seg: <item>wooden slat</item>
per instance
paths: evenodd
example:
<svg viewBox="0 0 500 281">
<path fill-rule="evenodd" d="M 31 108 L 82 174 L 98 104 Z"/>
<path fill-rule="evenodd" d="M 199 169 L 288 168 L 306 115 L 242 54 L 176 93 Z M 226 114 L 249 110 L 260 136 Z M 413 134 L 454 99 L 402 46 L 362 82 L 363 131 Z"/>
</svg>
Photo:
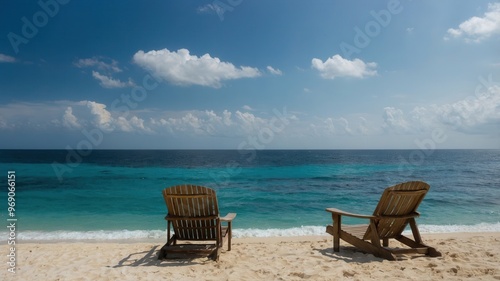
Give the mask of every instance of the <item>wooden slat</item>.
<svg viewBox="0 0 500 281">
<path fill-rule="evenodd" d="M 214 190 L 206 187 L 186 184 L 187 185 L 178 185 L 163 189 L 163 195 L 168 211 L 168 215 L 164 218 L 168 220 L 169 231 L 168 232 L 170 236 L 170 224 L 175 233 L 169 239 L 159 255 L 160 258 L 164 257 L 172 248 L 168 246 L 176 245 L 176 240 L 195 241 L 214 241 L 214 246 L 220 248 L 215 251 L 214 257 L 218 259 L 218 254 L 227 234 L 230 240 L 231 223 L 237 214 L 233 213 L 224 218 L 227 227 L 222 227 L 218 207 L 217 198 Z M 228 250 L 230 250 L 230 241 L 228 244 Z"/>
<path fill-rule="evenodd" d="M 347 232 L 351 234 L 360 238 L 361 238 L 365 235 L 364 234 L 368 228 L 369 225 L 367 224 L 365 225 L 360 225 L 346 226 L 342 226 L 342 229 Z"/>
<path fill-rule="evenodd" d="M 335 223 L 340 222 L 341 216 L 350 216 L 350 213 L 331 208 L 327 209 L 332 215 L 334 225 L 328 225 L 326 231 L 334 236 L 334 251 L 338 251 L 338 244 L 337 240 L 339 237 L 349 243 L 354 245 L 359 248 L 378 256 L 393 260 L 395 259 L 395 254 L 418 253 L 422 253 L 433 257 L 442 255 L 436 249 L 423 244 L 415 220 L 419 215 L 417 209 L 429 189 L 429 185 L 423 182 L 417 181 L 412 181 L 396 185 L 385 189 L 374 211 L 372 216 L 356 215 L 356 217 L 370 219 L 370 224 L 361 226 L 336 226 Z M 387 249 L 389 238 L 394 238 L 411 248 L 408 249 Z M 401 234 L 409 223 L 415 240 L 409 239 Z M 383 248 L 380 242 L 381 239 L 383 242 Z"/>
<path fill-rule="evenodd" d="M 409 214 L 416 213 L 416 210 L 429 188 L 428 184 L 421 182 L 407 182 L 385 189 L 377 206 L 373 214 L 375 216 L 383 218 L 378 223 L 377 227 L 381 238 L 393 238 L 403 231 L 406 228 L 408 221 L 404 216 Z M 370 236 L 370 232 L 368 229 L 365 235 L 365 240 Z M 402 216 L 401 218 L 397 218 L 397 216 Z"/>
<path fill-rule="evenodd" d="M 187 217 L 193 217 L 190 219 L 182 220 L 176 219 L 173 224 L 174 229 L 178 228 L 179 239 L 215 239 L 216 235 L 216 226 L 215 219 L 218 215 L 218 209 L 215 208 L 216 202 L 215 192 L 212 190 L 204 187 L 193 185 L 182 185 L 163 190 L 170 216 Z M 192 218 L 206 216 L 214 216 L 214 221 L 208 221 L 204 219 L 197 220 Z"/>
</svg>

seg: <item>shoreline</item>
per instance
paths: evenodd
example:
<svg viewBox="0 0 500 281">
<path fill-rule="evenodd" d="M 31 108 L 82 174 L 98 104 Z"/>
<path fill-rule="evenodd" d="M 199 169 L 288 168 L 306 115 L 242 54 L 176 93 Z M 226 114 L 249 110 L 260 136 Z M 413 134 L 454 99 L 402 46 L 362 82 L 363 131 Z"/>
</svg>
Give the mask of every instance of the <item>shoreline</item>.
<svg viewBox="0 0 500 281">
<path fill-rule="evenodd" d="M 137 230 L 119 229 L 113 230 L 54 230 L 50 231 L 30 230 L 24 230 L 16 233 L 16 237 L 19 242 L 35 243 L 52 242 L 50 241 L 73 242 L 84 241 L 111 242 L 124 241 L 139 242 L 162 241 L 166 235 L 166 229 L 154 229 L 156 230 L 147 229 Z M 233 238 L 255 238 L 278 237 L 284 238 L 289 237 L 298 237 L 319 236 L 328 235 L 325 231 L 326 223 L 324 226 L 314 225 L 310 225 L 280 229 L 279 228 L 259 229 L 255 228 L 243 229 L 233 228 Z M 485 233 L 500 232 L 500 222 L 492 223 L 486 223 L 482 222 L 474 225 L 433 225 L 419 224 L 420 234 L 425 235 L 463 233 Z M 0 231 L 0 244 L 6 242 L 9 235 L 9 231 Z M 408 229 L 402 233 L 406 235 L 411 233 Z"/>
<path fill-rule="evenodd" d="M 72 244 L 78 243 L 87 244 L 101 244 L 99 243 L 108 244 L 132 244 L 155 243 L 164 243 L 166 240 L 166 233 L 164 238 L 139 238 L 117 239 L 47 239 L 33 240 L 17 239 L 16 242 L 18 245 L 23 244 Z M 253 237 L 232 237 L 233 243 L 269 243 L 288 242 L 311 241 L 316 241 L 331 238 L 333 237 L 325 232 L 325 234 L 319 235 L 308 235 L 286 236 Z M 484 236 L 498 236 L 500 239 L 500 231 L 481 231 L 477 232 L 454 232 L 432 233 L 421 233 L 422 237 L 427 237 L 433 239 L 446 239 L 453 236 L 463 237 Z M 402 234 L 411 236 L 411 232 L 405 232 Z M 7 240 L 2 240 L 3 245 Z"/>
<path fill-rule="evenodd" d="M 333 253 L 331 235 L 311 236 L 244 238 L 233 238 L 232 251 L 227 251 L 227 244 L 223 249 L 218 263 L 204 257 L 185 260 L 157 260 L 157 253 L 167 239 L 150 239 L 139 241 L 122 240 L 118 241 L 52 241 L 36 242 L 18 241 L 16 253 L 16 274 L 7 272 L 7 264 L 2 276 L 7 276 L 6 280 L 149 280 L 160 278 L 167 280 L 335 280 L 383 280 L 461 280 L 469 278 L 476 280 L 500 280 L 500 232 L 468 232 L 466 233 L 448 233 L 422 234 L 423 242 L 437 248 L 444 256 L 435 258 L 417 255 L 411 256 L 403 256 L 401 260 L 391 262 L 364 253 L 341 240 L 341 252 Z M 8 245 L 2 244 L 2 253 L 8 253 Z"/>
</svg>

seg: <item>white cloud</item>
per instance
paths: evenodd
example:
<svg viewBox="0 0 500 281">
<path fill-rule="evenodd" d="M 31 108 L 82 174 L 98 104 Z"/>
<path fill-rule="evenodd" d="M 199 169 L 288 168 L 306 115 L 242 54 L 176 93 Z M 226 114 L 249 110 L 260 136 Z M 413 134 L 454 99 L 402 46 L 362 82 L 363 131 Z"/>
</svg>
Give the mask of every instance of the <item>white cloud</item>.
<svg viewBox="0 0 500 281">
<path fill-rule="evenodd" d="M 500 86 L 490 86 L 487 91 L 453 103 L 415 107 L 409 114 L 404 114 L 402 110 L 391 107 L 384 108 L 384 127 L 402 133 L 422 131 L 428 131 L 438 127 L 446 127 L 452 130 L 461 132 L 486 135 L 491 134 L 493 128 L 500 125 Z"/>
<path fill-rule="evenodd" d="M 359 59 L 350 60 L 342 58 L 340 55 L 336 54 L 324 62 L 320 59 L 314 58 L 312 60 L 312 67 L 320 72 L 321 77 L 328 79 L 333 79 L 336 77 L 348 77 L 363 78 L 368 76 L 372 76 L 377 74 L 376 67 L 376 63 L 372 62 L 366 63 Z"/>
<path fill-rule="evenodd" d="M 133 116 L 129 119 L 123 116 L 118 116 L 118 118 L 116 118 L 114 122 L 119 131 L 128 132 L 135 132 L 139 131 L 144 132 L 152 132 L 151 129 L 146 126 L 145 123 L 144 119 L 140 118 L 136 116 Z"/>
<path fill-rule="evenodd" d="M 108 63 L 109 62 L 105 62 L 103 58 L 94 57 L 92 58 L 80 59 L 74 63 L 75 66 L 79 68 L 94 67 L 102 71 L 117 73 L 118 72 L 122 72 L 122 68 L 118 67 L 118 62 L 114 60 L 112 60 Z"/>
<path fill-rule="evenodd" d="M 277 130 L 276 128 L 282 129 L 282 122 L 277 117 L 273 116 L 270 117 L 258 116 L 252 113 L 238 110 L 234 112 L 228 110 L 218 113 L 211 110 L 203 111 L 171 112 L 165 112 L 165 117 L 158 117 L 150 119 L 150 124 L 155 131 L 160 133 L 165 132 L 176 135 L 181 134 L 191 136 L 208 136 L 244 138 L 248 136 L 253 136 L 257 137 L 261 134 L 263 129 L 267 132 L 273 128 Z M 289 116 L 290 121 L 294 120 L 294 116 Z"/>
<path fill-rule="evenodd" d="M 13 57 L 6 55 L 0 53 L 0 63 L 12 63 L 16 61 L 17 60 Z"/>
<path fill-rule="evenodd" d="M 336 132 L 334 123 L 333 118 L 328 118 L 323 121 L 324 125 L 324 131 L 329 134 L 334 134 Z"/>
<path fill-rule="evenodd" d="M 257 130 L 266 124 L 266 120 L 248 112 L 244 112 L 236 111 L 235 113 L 236 119 L 238 122 L 241 129 L 245 132 L 249 134 Z"/>
<path fill-rule="evenodd" d="M 359 133 L 363 135 L 368 135 L 370 134 L 370 130 L 369 128 L 367 119 L 363 117 L 359 117 L 360 122 L 358 128 Z"/>
<path fill-rule="evenodd" d="M 157 131 L 160 132 L 165 129 L 168 132 L 174 134 L 180 133 L 199 136 L 206 135 L 225 135 L 231 130 L 233 123 L 231 119 L 231 113 L 226 110 L 220 116 L 213 111 L 206 111 L 193 111 L 185 112 L 180 115 L 177 113 L 169 113 L 170 116 L 166 118 L 154 119 L 156 118 L 151 119 L 151 124 L 158 126 Z"/>
<path fill-rule="evenodd" d="M 81 126 L 78 121 L 77 117 L 74 115 L 73 114 L 73 110 L 71 106 L 68 106 L 63 116 L 62 124 L 67 127 L 70 128 L 80 128 Z"/>
<path fill-rule="evenodd" d="M 283 114 L 278 114 L 274 111 L 265 113 L 250 112 L 249 108 L 232 111 L 226 110 L 217 112 L 212 110 L 164 111 L 155 109 L 136 111 L 130 110 L 125 113 L 121 110 L 116 110 L 96 101 L 59 101 L 47 103 L 13 103 L 0 106 L 0 130 L 60 128 L 58 130 L 80 129 L 100 129 L 103 133 L 122 132 L 133 134 L 148 134 L 162 136 L 174 135 L 179 138 L 216 137 L 237 140 L 246 140 L 253 137 L 268 139 L 270 130 L 272 130 L 273 146 L 286 144 L 288 139 L 299 137 L 304 141 L 332 141 L 338 137 L 345 138 L 351 136 L 370 136 L 387 138 L 394 134 L 404 137 L 403 135 L 427 134 L 437 128 L 446 128 L 447 132 L 455 132 L 465 135 L 476 135 L 491 136 L 497 134 L 500 123 L 500 87 L 494 84 L 485 91 L 469 98 L 446 104 L 421 106 L 404 111 L 395 107 L 385 107 L 382 116 L 373 116 L 362 114 L 320 118 L 299 113 L 300 119 L 285 110 Z M 282 122 L 281 116 L 286 116 L 286 122 Z"/>
<path fill-rule="evenodd" d="M 384 119 L 383 127 L 387 129 L 393 130 L 397 132 L 408 132 L 410 129 L 410 125 L 406 119 L 404 114 L 402 110 L 401 109 L 397 109 L 393 107 L 386 107 L 385 109 L 384 107 L 383 121 Z"/>
<path fill-rule="evenodd" d="M 348 120 L 342 117 L 339 120 L 340 125 L 344 132 L 348 134 L 352 134 L 353 132 L 349 125 L 349 124 Z"/>
<path fill-rule="evenodd" d="M 273 67 L 269 66 L 267 66 L 267 69 L 271 74 L 276 75 L 282 75 L 282 71 L 278 69 L 274 69 Z"/>
<path fill-rule="evenodd" d="M 309 126 L 314 132 L 315 135 L 320 136 L 328 136 L 347 135 L 351 135 L 355 133 L 351 128 L 349 122 L 346 118 L 342 117 L 338 118 L 328 117 L 317 121 L 319 122 L 310 123 Z"/>
<path fill-rule="evenodd" d="M 222 120 L 223 120 L 223 124 L 227 126 L 229 126 L 233 124 L 233 123 L 232 119 L 231 121 L 232 113 L 227 110 L 224 110 Z"/>
<path fill-rule="evenodd" d="M 231 63 L 222 61 L 216 57 L 212 57 L 208 54 L 198 57 L 190 54 L 188 49 L 180 49 L 177 51 L 172 52 L 167 49 L 157 50 L 153 50 L 146 53 L 142 50 L 137 52 L 133 57 L 134 62 L 156 76 L 166 80 L 172 84 L 181 85 L 197 85 L 218 88 L 222 86 L 222 81 L 236 79 L 257 77 L 261 75 L 260 71 L 256 68 L 244 66 L 236 67 Z"/>
<path fill-rule="evenodd" d="M 440 106 L 433 106 L 428 109 L 431 113 L 435 114 L 442 123 L 450 125 L 459 130 L 467 131 L 479 126 L 490 124 L 500 124 L 500 86 L 492 86 L 485 92 L 469 98 L 449 104 L 445 104 Z M 414 112 L 418 116 L 419 112 Z"/>
<path fill-rule="evenodd" d="M 118 79 L 113 78 L 112 75 L 116 73 L 122 72 L 122 69 L 118 66 L 118 62 L 114 60 L 107 59 L 109 62 L 104 61 L 104 58 L 98 57 L 91 57 L 93 58 L 80 59 L 73 63 L 76 67 L 81 68 L 92 68 L 92 77 L 99 81 L 100 86 L 110 89 L 113 88 L 118 88 L 131 87 L 135 86 L 134 82 L 129 78 L 127 82 L 124 82 Z M 96 69 L 100 71 L 96 71 Z"/>
<path fill-rule="evenodd" d="M 466 41 L 470 41 L 479 42 L 495 34 L 500 34 L 500 3 L 490 3 L 488 6 L 488 10 L 483 17 L 477 17 L 475 16 L 461 23 L 456 29 L 450 28 L 447 32 L 449 36 L 456 38 L 460 37 L 464 37 Z M 446 39 L 450 38 L 447 35 L 445 38 Z"/>
<path fill-rule="evenodd" d="M 247 105 L 245 105 L 241 108 L 247 111 L 253 111 L 254 109 Z"/>
<path fill-rule="evenodd" d="M 132 111 L 129 111 L 125 114 L 121 114 L 124 112 L 113 112 L 108 110 L 106 105 L 104 104 L 93 101 L 81 101 L 72 107 L 80 106 L 79 113 L 79 119 L 86 123 L 107 133 L 116 131 L 134 133 L 138 132 L 143 133 L 151 133 L 152 131 L 147 125 L 144 119 L 135 115 Z M 130 114 L 131 118 L 127 118 Z"/>
<path fill-rule="evenodd" d="M 92 76 L 97 80 L 98 80 L 100 85 L 105 88 L 117 88 L 132 87 L 136 85 L 129 79 L 129 81 L 127 82 L 123 82 L 118 79 L 114 79 L 108 76 L 101 74 L 100 73 L 96 71 L 92 71 Z"/>
<path fill-rule="evenodd" d="M 84 104 L 90 109 L 91 113 L 94 117 L 94 124 L 99 128 L 105 131 L 109 131 L 113 130 L 111 113 L 107 110 L 106 109 L 106 105 L 92 101 L 85 101 L 81 103 Z"/>
</svg>

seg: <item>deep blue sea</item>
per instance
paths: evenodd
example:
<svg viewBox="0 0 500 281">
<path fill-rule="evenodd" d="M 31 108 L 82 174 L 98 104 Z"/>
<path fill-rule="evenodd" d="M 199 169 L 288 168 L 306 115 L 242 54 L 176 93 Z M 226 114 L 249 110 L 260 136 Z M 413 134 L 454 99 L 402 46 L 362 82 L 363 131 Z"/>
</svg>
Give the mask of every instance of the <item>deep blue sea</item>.
<svg viewBox="0 0 500 281">
<path fill-rule="evenodd" d="M 179 184 L 196 184 L 214 188 L 217 192 L 221 215 L 235 211 L 238 215 L 233 224 L 235 237 L 264 236 L 290 236 L 323 234 L 332 217 L 324 209 L 332 206 L 353 212 L 371 214 L 384 188 L 404 181 L 423 180 L 432 187 L 419 208 L 422 215 L 417 221 L 422 232 L 445 232 L 500 231 L 500 150 L 263 150 L 259 151 L 217 150 L 104 150 L 82 151 L 54 150 L 0 150 L 0 170 L 3 180 L 0 196 L 1 219 L 8 225 L 8 172 L 15 172 L 15 211 L 17 238 L 26 240 L 47 239 L 116 239 L 161 238 L 165 236 L 165 220 L 166 208 L 161 192 L 163 188 Z M 8 233 L 0 230 L 0 241 L 6 241 Z M 365 223 L 358 220 L 345 220 L 344 223 Z"/>
</svg>

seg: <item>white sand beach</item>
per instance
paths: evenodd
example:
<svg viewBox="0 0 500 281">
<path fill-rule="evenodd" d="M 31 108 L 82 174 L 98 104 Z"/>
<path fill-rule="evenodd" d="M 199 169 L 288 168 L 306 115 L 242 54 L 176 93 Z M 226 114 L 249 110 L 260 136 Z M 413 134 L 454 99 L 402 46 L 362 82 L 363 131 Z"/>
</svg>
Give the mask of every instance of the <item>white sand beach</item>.
<svg viewBox="0 0 500 281">
<path fill-rule="evenodd" d="M 437 258 L 421 256 L 405 256 L 399 261 L 388 261 L 363 253 L 342 241 L 340 253 L 332 253 L 332 236 L 254 238 L 233 239 L 232 251 L 223 250 L 218 263 L 203 257 L 187 260 L 157 260 L 157 253 L 162 245 L 162 241 L 130 242 L 52 242 L 38 243 L 18 241 L 16 248 L 16 274 L 10 273 L 6 262 L 2 263 L 5 268 L 0 276 L 2 280 L 383 280 L 500 280 L 500 232 L 490 233 L 470 233 L 424 234 L 423 238 L 426 243 L 436 247 L 443 255 Z M 2 245 L 2 253 L 9 253 L 8 245 Z"/>
</svg>

